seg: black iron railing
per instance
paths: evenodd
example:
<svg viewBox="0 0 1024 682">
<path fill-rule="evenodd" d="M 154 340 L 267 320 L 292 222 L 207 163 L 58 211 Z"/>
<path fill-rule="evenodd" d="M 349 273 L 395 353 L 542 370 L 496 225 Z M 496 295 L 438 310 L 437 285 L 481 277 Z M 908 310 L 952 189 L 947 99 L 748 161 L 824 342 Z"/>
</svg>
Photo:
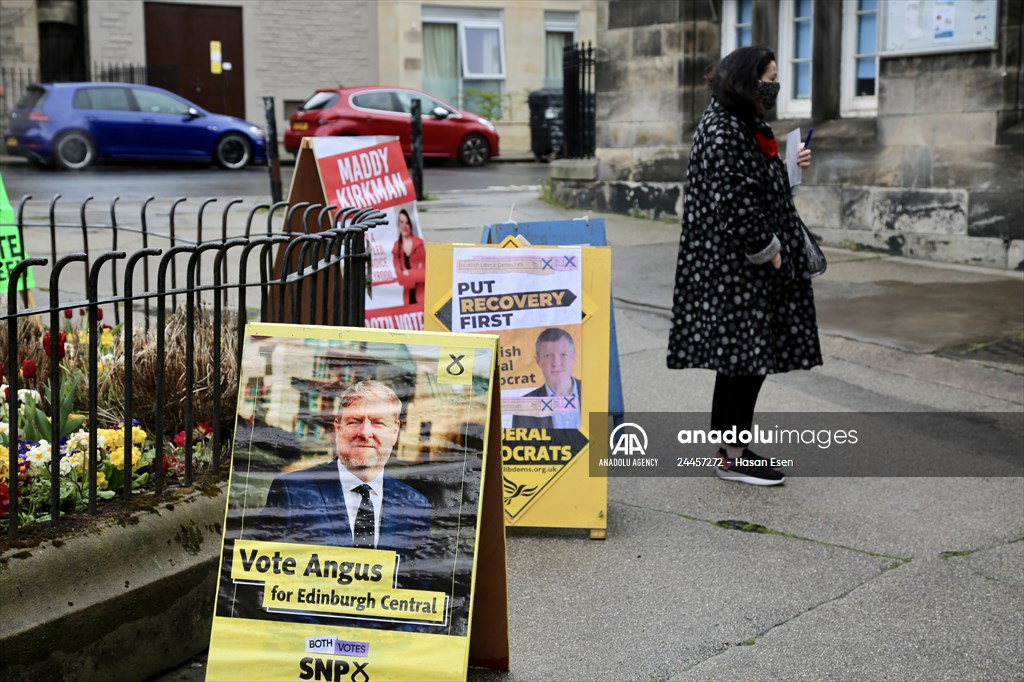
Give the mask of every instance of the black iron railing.
<svg viewBox="0 0 1024 682">
<path fill-rule="evenodd" d="M 80 81 L 146 84 L 171 89 L 177 79 L 176 67 L 172 66 L 149 67 L 142 64 L 93 61 L 84 76 L 80 73 L 59 75 L 47 79 L 48 82 L 75 82 Z M 39 69 L 33 66 L 16 66 L 2 65 L 0 69 L 0 128 L 6 127 L 8 115 L 30 84 L 42 82 Z"/>
<path fill-rule="evenodd" d="M 131 495 L 138 478 L 133 456 L 134 424 L 151 435 L 155 452 L 145 471 L 156 494 L 164 493 L 169 458 L 164 454 L 172 432 L 183 434 L 180 485 L 193 485 L 193 442 L 200 419 L 212 424 L 212 471 L 219 472 L 235 409 L 224 410 L 223 397 L 236 395 L 245 325 L 248 319 L 363 327 L 370 256 L 366 247 L 366 231 L 385 221 L 382 212 L 297 203 L 257 204 L 242 213 L 239 198 L 224 201 L 216 237 L 204 236 L 204 216 L 218 199 L 204 199 L 190 216 L 181 210 L 184 196 L 166 203 L 150 197 L 139 203 L 138 222 L 124 221 L 124 207 L 115 196 L 99 221 L 91 197 L 71 207 L 57 196 L 48 203 L 46 221 L 25 217 L 41 214 L 42 205 L 25 196 L 17 205 L 15 226 L 1 226 L 10 235 L 16 228 L 15 258 L 3 264 L 7 306 L 0 315 L 0 363 L 6 383 L 6 461 L 0 464 L 0 516 L 11 539 L 19 534 L 19 498 L 29 494 L 17 472 L 26 468 L 28 442 L 19 435 L 21 411 L 47 406 L 30 426 L 49 435 L 49 519 L 55 523 L 69 511 L 60 469 L 69 467 L 68 429 L 77 424 L 79 440 L 88 432 L 87 484 L 82 485 L 88 511 L 95 512 L 100 490 L 98 458 L 100 423 L 98 392 L 104 388 L 100 372 L 102 363 L 121 363 L 117 383 L 124 396 L 117 411 L 124 448 L 118 473 L 119 489 L 102 495 Z M 22 286 L 31 267 L 37 287 L 48 289 L 46 304 L 38 305 Z M 80 382 L 87 382 L 88 415 L 73 415 L 71 408 Z M 27 237 L 39 249 L 49 236 L 49 257 L 24 257 Z M 101 357 L 102 341 L 119 334 L 117 357 Z M 149 394 L 149 407 L 140 421 L 139 394 Z M 38 390 L 18 393 L 34 380 Z M 169 328 L 185 330 L 169 340 Z M 70 327 L 77 309 L 80 327 Z M 104 330 L 103 318 L 116 322 Z M 46 352 L 33 355 L 33 344 Z M 258 307 L 248 303 L 258 296 Z"/>
<path fill-rule="evenodd" d="M 596 139 L 596 102 L 594 89 L 596 60 L 594 47 L 590 43 L 565 46 L 563 57 L 563 89 L 564 103 L 563 114 L 566 158 L 588 158 L 594 156 Z"/>
</svg>

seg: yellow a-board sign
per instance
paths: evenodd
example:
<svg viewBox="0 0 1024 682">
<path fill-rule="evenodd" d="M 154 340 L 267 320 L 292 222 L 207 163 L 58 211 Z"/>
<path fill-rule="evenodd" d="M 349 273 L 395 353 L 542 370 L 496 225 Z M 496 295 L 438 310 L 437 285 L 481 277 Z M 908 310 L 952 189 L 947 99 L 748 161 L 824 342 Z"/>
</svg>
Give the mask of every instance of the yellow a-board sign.
<svg viewBox="0 0 1024 682">
<path fill-rule="evenodd" d="M 607 478 L 589 476 L 588 457 L 591 436 L 588 414 L 607 412 L 611 250 L 599 247 L 532 247 L 510 238 L 498 245 L 428 244 L 425 328 L 435 330 L 497 333 L 501 341 L 499 364 L 502 412 L 503 507 L 507 525 L 589 529 L 593 538 L 604 538 L 607 526 Z"/>
<path fill-rule="evenodd" d="M 248 325 L 239 382 L 239 401 L 207 680 L 465 680 L 469 664 L 507 670 L 509 651 L 504 529 L 501 507 L 499 404 L 495 398 L 497 337 L 271 324 Z"/>
</svg>

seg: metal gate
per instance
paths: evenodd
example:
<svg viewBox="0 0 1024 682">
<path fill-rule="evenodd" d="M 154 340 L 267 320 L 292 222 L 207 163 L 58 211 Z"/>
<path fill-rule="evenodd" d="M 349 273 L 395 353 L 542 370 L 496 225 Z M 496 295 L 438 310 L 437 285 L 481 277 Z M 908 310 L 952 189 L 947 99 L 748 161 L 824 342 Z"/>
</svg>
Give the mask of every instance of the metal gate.
<svg viewBox="0 0 1024 682">
<path fill-rule="evenodd" d="M 596 113 L 594 88 L 595 78 L 595 50 L 590 42 L 570 45 L 564 48 L 563 63 L 563 79 L 564 107 L 563 112 L 566 158 L 587 158 L 594 156 L 596 140 Z"/>
</svg>

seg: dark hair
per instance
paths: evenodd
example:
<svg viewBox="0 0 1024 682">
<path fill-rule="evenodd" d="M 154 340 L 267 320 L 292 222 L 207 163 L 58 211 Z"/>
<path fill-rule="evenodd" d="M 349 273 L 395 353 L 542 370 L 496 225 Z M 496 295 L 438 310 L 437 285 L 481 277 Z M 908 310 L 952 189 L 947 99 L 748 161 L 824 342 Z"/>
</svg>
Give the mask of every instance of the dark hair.
<svg viewBox="0 0 1024 682">
<path fill-rule="evenodd" d="M 773 51 L 763 46 L 741 47 L 724 57 L 708 76 L 706 80 L 716 100 L 728 111 L 751 125 L 755 118 L 764 114 L 764 109 L 757 92 L 757 83 L 766 70 L 770 62 L 777 61 Z"/>
<path fill-rule="evenodd" d="M 413 236 L 414 226 L 413 222 L 410 215 L 405 208 L 400 209 L 398 214 L 399 216 L 403 215 L 405 216 L 410 227 L 410 235 Z M 399 223 L 400 221 L 396 220 L 396 226 L 398 233 L 398 241 L 401 242 L 403 241 L 403 237 L 401 232 Z"/>
<path fill-rule="evenodd" d="M 540 347 L 542 343 L 553 343 L 564 339 L 568 341 L 575 352 L 575 345 L 572 336 L 564 329 L 556 327 L 544 329 L 538 336 L 535 343 L 535 352 L 538 357 L 540 356 Z"/>
</svg>

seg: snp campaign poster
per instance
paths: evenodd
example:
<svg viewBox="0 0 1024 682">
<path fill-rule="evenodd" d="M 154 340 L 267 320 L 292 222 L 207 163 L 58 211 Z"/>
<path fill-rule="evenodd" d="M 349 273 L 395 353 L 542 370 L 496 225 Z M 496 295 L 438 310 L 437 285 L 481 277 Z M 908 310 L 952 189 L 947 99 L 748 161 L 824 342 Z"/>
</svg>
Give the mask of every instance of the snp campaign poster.
<svg viewBox="0 0 1024 682">
<path fill-rule="evenodd" d="M 368 248 L 372 257 L 372 296 L 366 300 L 366 322 L 368 327 L 410 330 L 423 330 L 423 320 L 426 253 L 416 205 L 415 192 L 398 139 L 390 136 L 365 136 L 361 137 L 311 138 L 312 145 L 327 203 L 338 207 L 375 208 L 384 212 L 388 222 L 367 231 Z"/>
<path fill-rule="evenodd" d="M 207 680 L 465 680 L 480 531 L 482 488 L 496 350 L 494 337 L 283 325 L 249 325 L 240 373 L 240 394 Z"/>
</svg>

